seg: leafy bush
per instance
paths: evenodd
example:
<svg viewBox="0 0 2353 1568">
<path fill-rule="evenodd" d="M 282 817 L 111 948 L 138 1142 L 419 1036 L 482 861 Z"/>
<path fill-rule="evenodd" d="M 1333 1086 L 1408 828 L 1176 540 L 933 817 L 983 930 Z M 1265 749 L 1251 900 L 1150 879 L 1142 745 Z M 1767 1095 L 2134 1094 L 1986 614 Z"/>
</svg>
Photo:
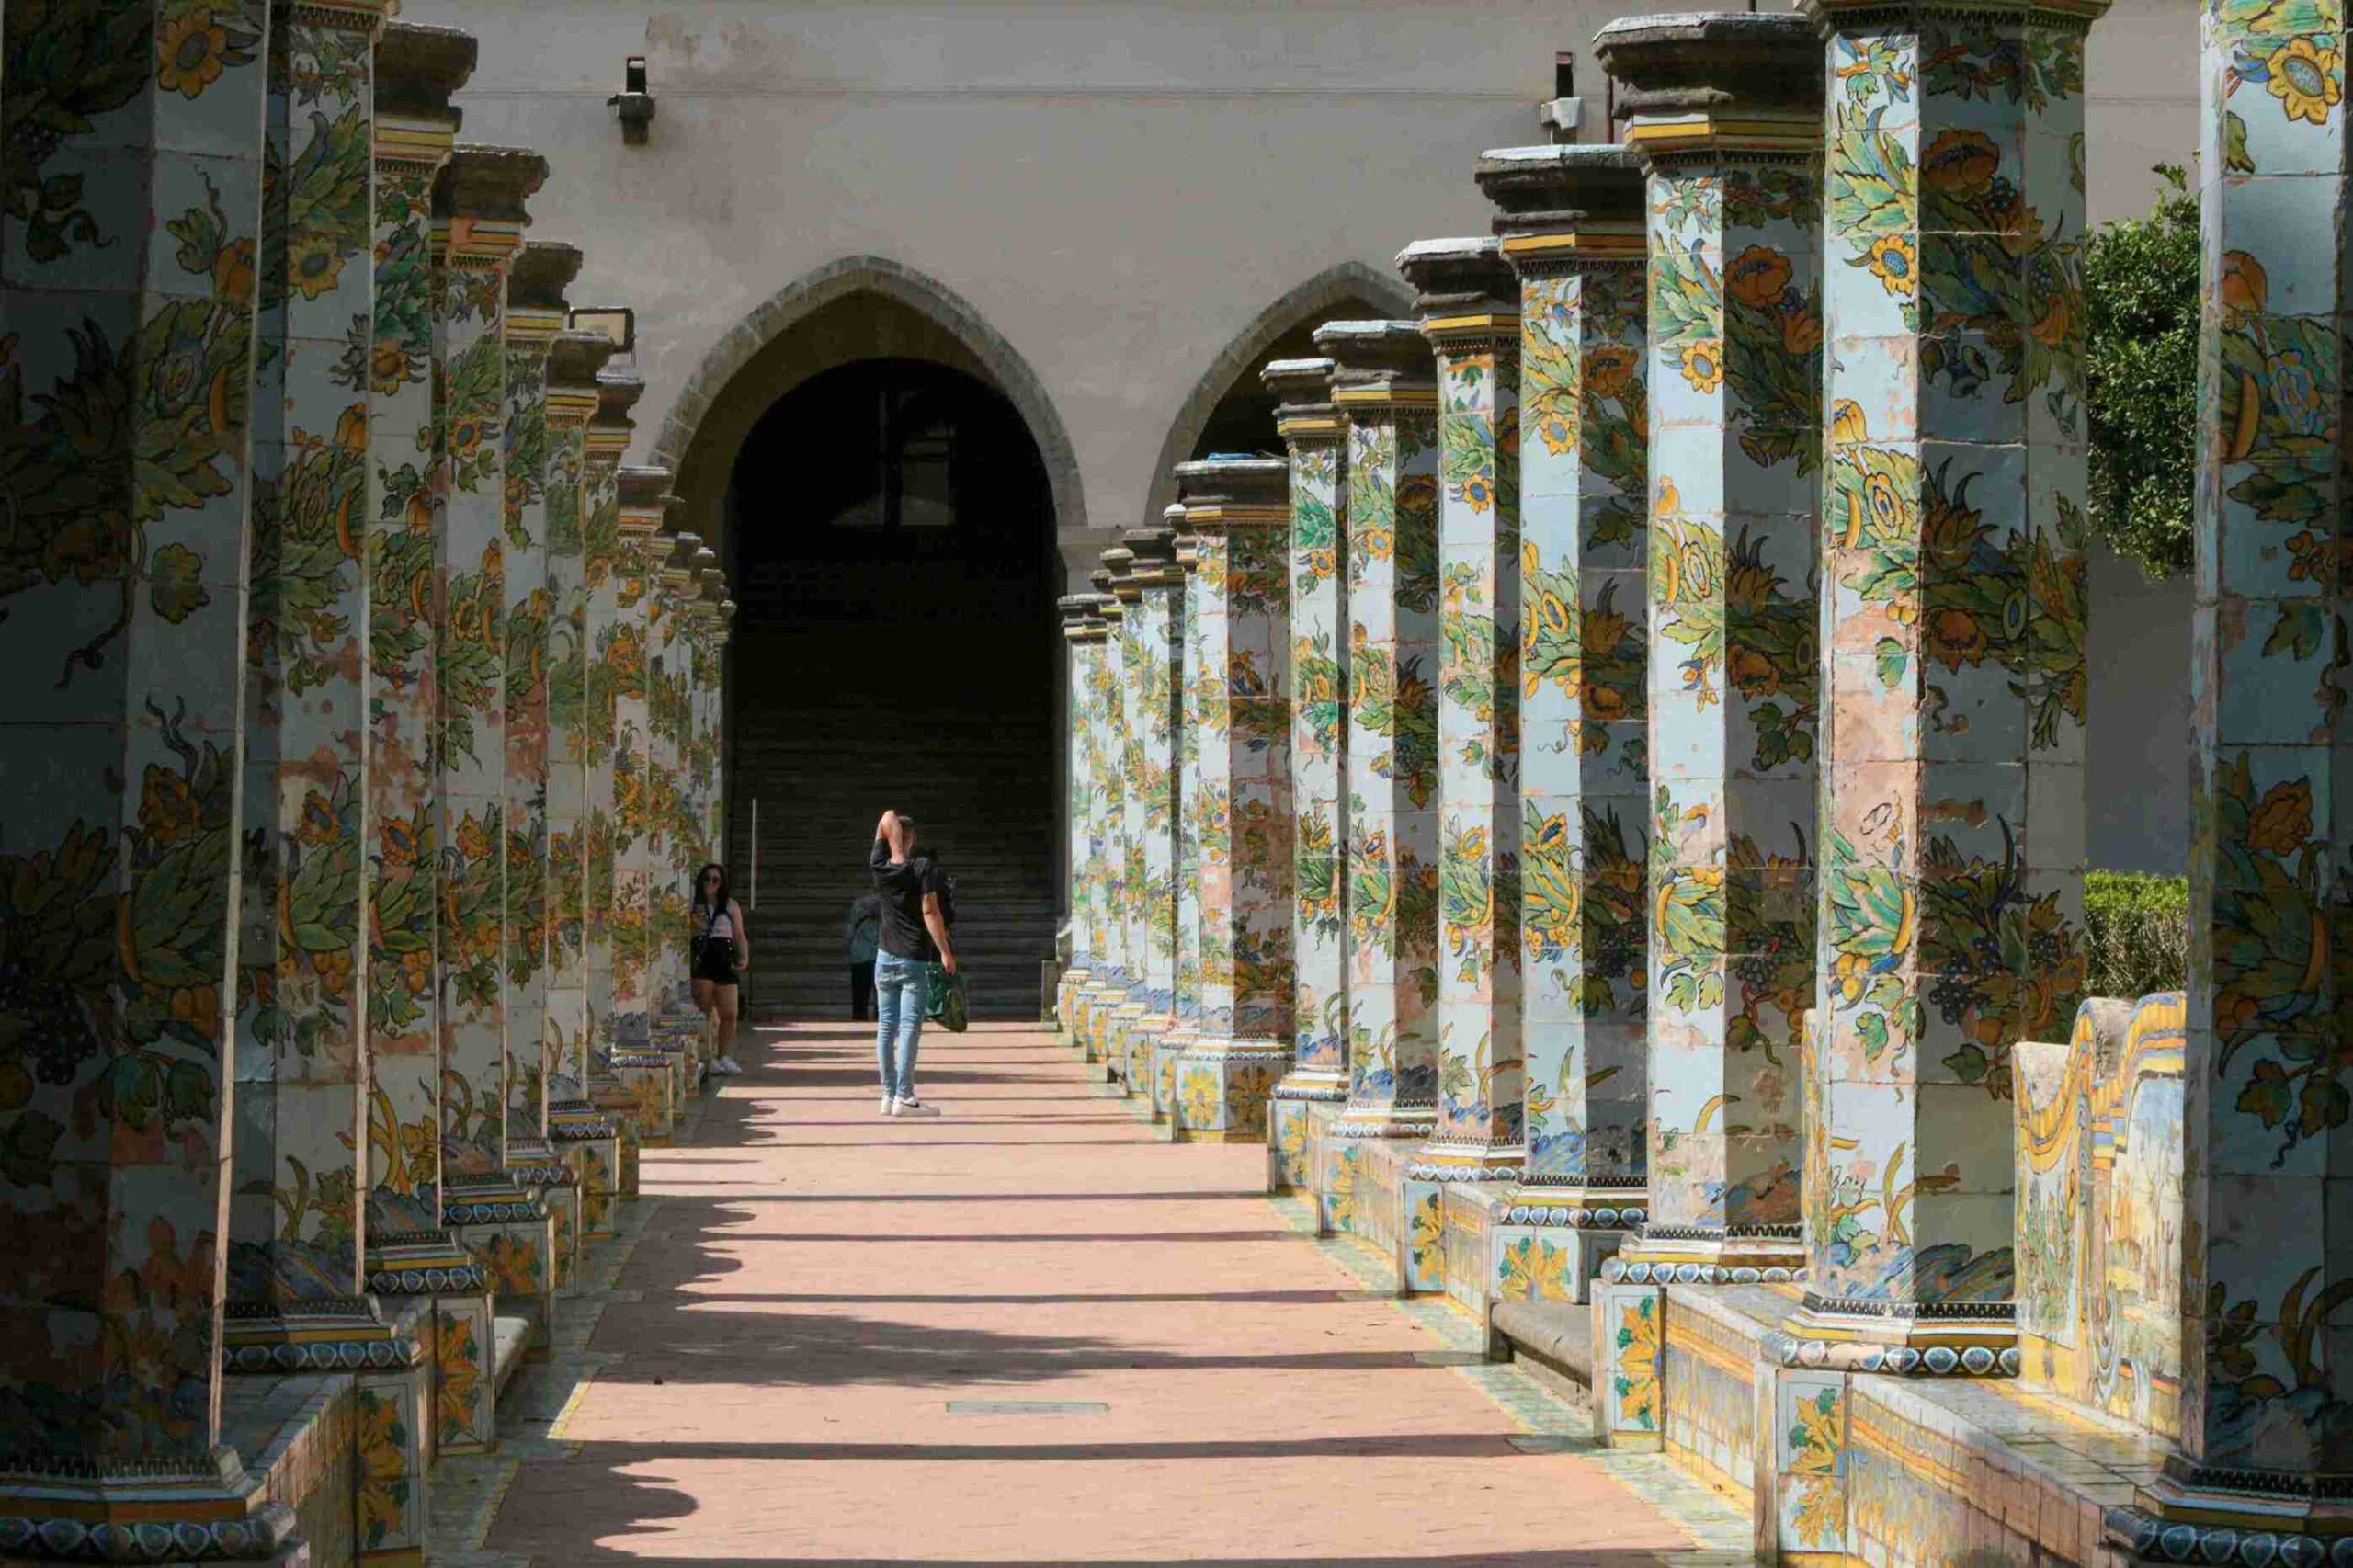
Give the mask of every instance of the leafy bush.
<svg viewBox="0 0 2353 1568">
<path fill-rule="evenodd" d="M 2186 984 L 2188 930 L 2188 887 L 2185 878 L 2094 870 L 2086 876 L 2085 912 L 2090 969 L 2087 994 L 2130 1000 L 2156 992 L 2180 989 Z"/>
<path fill-rule="evenodd" d="M 2200 305 L 2200 225 L 2198 201 L 2187 192 L 2185 171 L 2177 165 L 2159 165 L 2165 187 L 2147 216 L 2107 222 L 2092 232 L 2085 247 L 2084 283 L 2087 320 L 2086 373 L 2090 442 L 2089 496 L 2092 523 L 2112 546 L 2155 579 L 2179 574 L 2190 565 L 2193 520 L 2195 393 Z"/>
</svg>

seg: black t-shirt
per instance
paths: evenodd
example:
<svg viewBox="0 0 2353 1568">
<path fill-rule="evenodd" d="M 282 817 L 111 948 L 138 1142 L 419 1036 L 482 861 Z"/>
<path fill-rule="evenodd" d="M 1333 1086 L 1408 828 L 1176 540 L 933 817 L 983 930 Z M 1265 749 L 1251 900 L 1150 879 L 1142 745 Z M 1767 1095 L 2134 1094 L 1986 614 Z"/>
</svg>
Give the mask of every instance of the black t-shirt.
<svg viewBox="0 0 2353 1568">
<path fill-rule="evenodd" d="M 881 903 L 881 926 L 879 944 L 881 952 L 920 961 L 938 961 L 938 953 L 924 923 L 923 896 L 939 891 L 938 874 L 935 861 L 920 853 L 912 861 L 892 865 L 888 841 L 878 837 L 869 858 L 875 888 Z"/>
</svg>

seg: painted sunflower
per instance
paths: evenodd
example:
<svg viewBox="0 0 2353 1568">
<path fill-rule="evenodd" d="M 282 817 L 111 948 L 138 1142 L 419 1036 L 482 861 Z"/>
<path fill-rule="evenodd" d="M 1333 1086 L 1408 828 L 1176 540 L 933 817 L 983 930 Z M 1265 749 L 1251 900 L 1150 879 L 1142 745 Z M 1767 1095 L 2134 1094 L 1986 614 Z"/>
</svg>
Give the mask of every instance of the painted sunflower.
<svg viewBox="0 0 2353 1568">
<path fill-rule="evenodd" d="M 1687 346 L 1680 356 L 1680 373 L 1691 387 L 1703 393 L 1712 393 L 1722 386 L 1723 370 L 1721 342 L 1713 338 L 1707 338 Z"/>
<path fill-rule="evenodd" d="M 2286 118 L 2316 125 L 2326 124 L 2330 110 L 2340 102 L 2342 94 L 2339 54 L 2335 51 L 2318 46 L 2310 37 L 2297 37 L 2274 52 L 2265 62 L 2270 95 L 2281 102 Z"/>
<path fill-rule="evenodd" d="M 168 24 L 157 44 L 157 84 L 163 89 L 193 100 L 223 74 L 228 40 L 226 28 L 215 23 L 210 9 L 199 6 L 184 11 Z"/>
<path fill-rule="evenodd" d="M 1903 235 L 1890 234 L 1874 241 L 1864 262 L 1871 274 L 1880 278 L 1888 294 L 1907 297 L 1915 293 L 1917 279 L 1916 254 L 1911 242 Z"/>
</svg>

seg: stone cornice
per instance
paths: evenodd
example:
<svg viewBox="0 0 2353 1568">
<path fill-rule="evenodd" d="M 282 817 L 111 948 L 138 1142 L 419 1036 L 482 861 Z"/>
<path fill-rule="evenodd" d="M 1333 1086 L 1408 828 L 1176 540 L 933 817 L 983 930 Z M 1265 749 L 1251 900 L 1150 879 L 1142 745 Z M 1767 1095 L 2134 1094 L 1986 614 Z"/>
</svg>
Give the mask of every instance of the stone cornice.
<svg viewBox="0 0 2353 1568">
<path fill-rule="evenodd" d="M 1476 180 L 1499 212 L 1493 224 L 1503 258 L 1518 271 L 1643 262 L 1646 256 L 1645 186 L 1640 157 L 1631 149 L 1614 144 L 1570 144 L 1492 150 L 1481 157 Z"/>
<path fill-rule="evenodd" d="M 1331 357 L 1334 366 L 1331 382 L 1333 403 L 1346 414 L 1376 409 L 1430 410 L 1436 407 L 1436 369 L 1431 351 L 1415 321 L 1343 321 L 1324 324 L 1312 335 L 1316 347 Z"/>
<path fill-rule="evenodd" d="M 377 122 L 432 122 L 449 127 L 453 138 L 463 117 L 449 101 L 471 76 L 481 47 L 471 33 L 406 21 L 391 21 L 377 40 Z"/>
<path fill-rule="evenodd" d="M 527 149 L 459 143 L 437 177 L 433 200 L 433 229 L 437 254 L 449 265 L 462 267 L 494 267 L 509 262 L 521 246 L 529 221 L 526 202 L 542 185 L 550 167 L 542 155 Z"/>
<path fill-rule="evenodd" d="M 613 350 L 612 343 L 601 334 L 561 332 L 551 340 L 548 360 L 547 413 L 551 426 L 570 430 L 584 429 L 597 414 L 599 401 L 595 377 Z"/>
<path fill-rule="evenodd" d="M 635 426 L 629 412 L 643 394 L 644 383 L 640 378 L 624 373 L 602 369 L 597 376 L 597 407 L 587 430 L 586 451 L 590 461 L 610 467 L 627 451 Z"/>
<path fill-rule="evenodd" d="M 1334 361 L 1326 358 L 1272 360 L 1261 369 L 1260 381 L 1279 398 L 1276 428 L 1290 447 L 1336 443 L 1344 436 L 1344 426 L 1329 397 Z"/>
<path fill-rule="evenodd" d="M 1501 256 L 1499 242 L 1491 236 L 1416 241 L 1397 256 L 1397 269 L 1415 290 L 1420 331 L 1435 347 L 1445 350 L 1499 350 L 1518 344 L 1519 293 L 1517 277 Z"/>
<path fill-rule="evenodd" d="M 524 244 L 508 269 L 507 300 L 510 312 L 523 311 L 553 312 L 561 318 L 568 307 L 565 290 L 577 275 L 584 259 L 579 247 L 564 243 L 532 240 Z"/>
<path fill-rule="evenodd" d="M 642 541 L 649 538 L 661 527 L 673 475 L 668 468 L 645 466 L 623 466 L 619 470 L 620 503 L 620 528 Z"/>
<path fill-rule="evenodd" d="M 1814 23 L 1790 13 L 1684 13 L 1617 19 L 1601 29 L 1594 40 L 1597 61 L 1619 85 L 1615 110 L 1626 125 L 1623 140 L 1649 164 L 1664 159 L 1733 154 L 1797 157 L 1818 152 L 1823 142 L 1824 70 Z"/>
<path fill-rule="evenodd" d="M 1220 535 L 1235 528 L 1287 527 L 1290 521 L 1289 491 L 1290 465 L 1286 459 L 1215 458 L 1178 464 L 1173 470 L 1180 500 L 1170 510 L 1171 518 L 1188 535 Z"/>
</svg>

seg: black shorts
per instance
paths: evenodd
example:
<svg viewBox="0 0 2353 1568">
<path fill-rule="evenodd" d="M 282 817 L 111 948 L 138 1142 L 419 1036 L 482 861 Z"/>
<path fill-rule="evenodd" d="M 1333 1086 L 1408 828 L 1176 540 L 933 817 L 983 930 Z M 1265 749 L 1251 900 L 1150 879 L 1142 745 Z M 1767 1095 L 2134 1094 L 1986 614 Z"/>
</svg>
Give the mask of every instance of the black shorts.
<svg viewBox="0 0 2353 1568">
<path fill-rule="evenodd" d="M 711 941 L 705 944 L 701 952 L 692 962 L 691 972 L 693 979 L 710 981 L 722 985 L 733 985 L 739 983 L 730 945 L 722 941 Z"/>
</svg>

